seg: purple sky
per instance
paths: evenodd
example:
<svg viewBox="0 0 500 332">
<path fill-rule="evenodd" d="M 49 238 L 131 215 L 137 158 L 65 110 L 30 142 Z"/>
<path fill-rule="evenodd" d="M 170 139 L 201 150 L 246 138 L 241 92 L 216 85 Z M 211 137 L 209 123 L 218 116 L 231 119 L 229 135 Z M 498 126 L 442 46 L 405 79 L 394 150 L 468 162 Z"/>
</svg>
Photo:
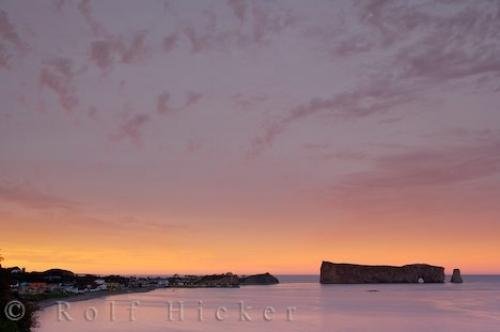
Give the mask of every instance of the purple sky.
<svg viewBox="0 0 500 332">
<path fill-rule="evenodd" d="M 287 272 L 315 272 L 320 259 L 368 262 L 401 263 L 419 259 L 441 264 L 462 265 L 474 271 L 499 272 L 500 194 L 500 7 L 499 1 L 102 1 L 11 1 L 0 2 L 0 223 L 9 239 L 0 245 L 8 261 L 39 268 L 61 262 L 76 269 L 103 271 L 110 266 L 122 270 L 120 264 L 99 265 L 101 253 L 127 252 L 131 240 L 141 234 L 147 247 L 137 255 L 154 251 L 156 256 L 140 269 L 150 272 L 158 261 L 166 261 L 163 271 L 189 268 L 177 262 L 188 253 L 201 257 L 191 264 L 212 264 L 228 246 L 236 251 L 213 268 L 232 268 L 243 254 L 249 270 L 271 269 Z M 259 260 L 266 248 L 277 248 L 274 259 Z M 88 260 L 81 260 L 83 250 L 91 250 Z M 68 239 L 55 248 L 54 239 Z M 20 245 L 29 240 L 36 248 Z M 116 227 L 123 228 L 115 238 Z M 81 240 L 82 234 L 93 241 Z"/>
</svg>

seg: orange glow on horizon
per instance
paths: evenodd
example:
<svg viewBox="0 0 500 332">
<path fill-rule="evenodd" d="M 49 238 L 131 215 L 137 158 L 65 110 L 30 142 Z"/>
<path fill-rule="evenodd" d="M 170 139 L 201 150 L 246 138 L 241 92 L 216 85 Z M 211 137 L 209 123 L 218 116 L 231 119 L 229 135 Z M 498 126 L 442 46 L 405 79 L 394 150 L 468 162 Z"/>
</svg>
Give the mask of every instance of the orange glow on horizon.
<svg viewBox="0 0 500 332">
<path fill-rule="evenodd" d="M 264 233 L 258 227 L 241 230 L 237 227 L 232 228 L 227 224 L 216 229 L 203 229 L 198 232 L 179 229 L 163 232 L 139 228 L 121 230 L 103 227 L 87 236 L 84 229 L 50 227 L 46 224 L 38 223 L 20 234 L 14 226 L 4 230 L 2 253 L 5 258 L 4 266 L 21 266 L 31 270 L 44 270 L 55 267 L 67 269 L 80 273 L 110 274 L 114 273 L 129 274 L 215 273 L 230 272 L 241 274 L 268 272 L 276 274 L 318 274 L 321 260 L 366 264 L 378 264 L 401 265 L 413 263 L 426 263 L 443 266 L 449 274 L 453 268 L 460 268 L 464 274 L 500 274 L 500 256 L 496 250 L 497 244 L 492 232 L 485 236 L 480 229 L 476 234 L 466 230 L 447 235 L 440 231 L 416 228 L 389 233 L 379 227 L 367 227 L 365 232 L 350 226 L 329 227 L 327 231 L 310 230 L 295 222 L 287 231 L 279 227 L 268 227 Z M 8 225 L 16 225 L 21 221 L 13 219 Z"/>
</svg>

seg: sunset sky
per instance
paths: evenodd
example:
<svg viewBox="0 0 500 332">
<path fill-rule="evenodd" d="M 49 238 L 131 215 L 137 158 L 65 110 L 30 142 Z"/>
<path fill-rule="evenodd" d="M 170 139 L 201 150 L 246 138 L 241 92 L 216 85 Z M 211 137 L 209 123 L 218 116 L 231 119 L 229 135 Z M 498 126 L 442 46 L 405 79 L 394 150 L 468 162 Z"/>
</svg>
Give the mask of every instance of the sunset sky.
<svg viewBox="0 0 500 332">
<path fill-rule="evenodd" d="M 401 264 L 422 262 L 462 269 L 463 273 L 500 273 L 500 1 L 370 1 L 29 1 L 5 0 L 0 2 L 0 252 L 5 258 L 4 265 L 37 270 L 59 267 L 77 272 L 154 274 L 227 272 L 318 273 L 321 260 L 374 264 Z"/>
</svg>

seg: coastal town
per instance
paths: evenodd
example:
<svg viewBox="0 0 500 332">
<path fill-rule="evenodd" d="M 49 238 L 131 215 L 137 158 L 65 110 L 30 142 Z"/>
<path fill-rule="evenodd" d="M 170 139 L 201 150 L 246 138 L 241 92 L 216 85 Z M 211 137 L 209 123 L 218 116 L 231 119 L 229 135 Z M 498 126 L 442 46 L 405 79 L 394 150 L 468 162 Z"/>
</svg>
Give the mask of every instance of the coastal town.
<svg viewBox="0 0 500 332">
<path fill-rule="evenodd" d="M 34 301 L 99 292 L 111 293 L 134 291 L 145 291 L 160 288 L 174 287 L 191 288 L 203 287 L 236 288 L 241 285 L 274 284 L 279 283 L 278 279 L 268 273 L 241 277 L 232 273 L 205 275 L 173 275 L 168 277 L 162 276 L 155 277 L 149 276 L 145 277 L 112 275 L 103 276 L 90 274 L 77 274 L 71 271 L 60 269 L 52 269 L 41 272 L 28 272 L 24 269 L 17 266 L 3 269 L 10 275 L 10 288 L 12 292 L 23 298 Z"/>
</svg>

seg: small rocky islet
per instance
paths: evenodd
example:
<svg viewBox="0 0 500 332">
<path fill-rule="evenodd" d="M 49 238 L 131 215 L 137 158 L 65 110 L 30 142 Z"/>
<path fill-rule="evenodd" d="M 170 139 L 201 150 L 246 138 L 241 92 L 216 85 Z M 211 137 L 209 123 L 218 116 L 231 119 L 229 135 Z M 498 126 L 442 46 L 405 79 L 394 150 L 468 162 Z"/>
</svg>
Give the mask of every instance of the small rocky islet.
<svg viewBox="0 0 500 332">
<path fill-rule="evenodd" d="M 453 272 L 452 276 L 450 280 L 451 283 L 463 283 L 463 279 L 462 278 L 460 269 L 454 269 Z"/>
<path fill-rule="evenodd" d="M 268 272 L 265 273 L 247 276 L 242 276 L 244 277 L 239 278 L 240 285 L 268 285 L 279 284 L 279 280 Z"/>
</svg>

